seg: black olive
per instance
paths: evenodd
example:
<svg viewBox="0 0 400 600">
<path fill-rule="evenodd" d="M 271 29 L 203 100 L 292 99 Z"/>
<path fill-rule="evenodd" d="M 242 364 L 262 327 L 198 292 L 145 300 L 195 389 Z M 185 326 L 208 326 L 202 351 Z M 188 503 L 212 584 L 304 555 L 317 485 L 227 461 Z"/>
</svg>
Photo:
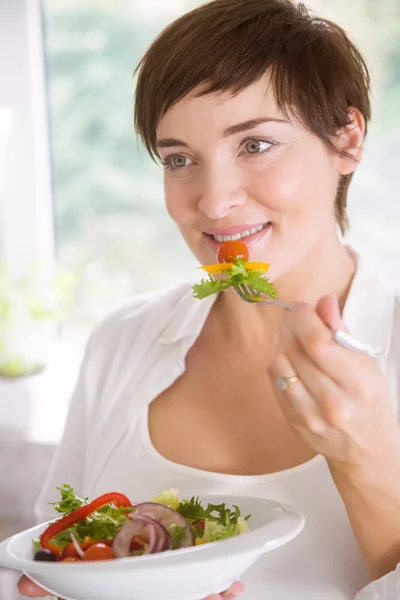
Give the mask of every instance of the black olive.
<svg viewBox="0 0 400 600">
<path fill-rule="evenodd" d="M 56 555 L 50 550 L 46 549 L 41 549 L 36 552 L 34 556 L 34 560 L 37 561 L 55 562 L 57 559 Z"/>
</svg>

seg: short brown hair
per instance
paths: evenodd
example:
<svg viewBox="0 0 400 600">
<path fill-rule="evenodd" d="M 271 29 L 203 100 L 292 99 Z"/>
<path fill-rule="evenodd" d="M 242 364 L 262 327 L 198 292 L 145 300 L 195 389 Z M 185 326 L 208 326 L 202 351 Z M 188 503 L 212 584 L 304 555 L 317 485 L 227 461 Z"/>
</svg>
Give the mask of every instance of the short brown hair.
<svg viewBox="0 0 400 600">
<path fill-rule="evenodd" d="M 238 93 L 257 81 L 270 69 L 272 84 L 278 106 L 283 113 L 297 116 L 306 128 L 321 139 L 332 151 L 338 151 L 333 140 L 339 131 L 350 124 L 349 110 L 354 107 L 361 112 L 367 125 L 371 115 L 369 72 L 363 57 L 344 31 L 336 24 L 310 14 L 304 5 L 290 0 L 214 0 L 182 16 L 166 28 L 153 43 L 137 67 L 138 77 L 135 101 L 135 127 L 152 157 L 156 158 L 156 128 L 161 118 L 175 103 L 200 86 L 199 95 L 228 91 Z M 352 178 L 351 174 L 340 178 L 336 200 L 336 217 L 342 232 L 346 231 L 348 224 L 346 209 L 348 188 Z"/>
</svg>

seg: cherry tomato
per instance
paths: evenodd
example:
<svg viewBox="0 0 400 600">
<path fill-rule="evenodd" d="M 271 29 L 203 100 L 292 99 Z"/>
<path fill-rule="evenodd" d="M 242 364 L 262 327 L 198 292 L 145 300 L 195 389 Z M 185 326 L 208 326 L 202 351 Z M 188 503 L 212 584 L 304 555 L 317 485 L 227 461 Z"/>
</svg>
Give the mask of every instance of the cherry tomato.
<svg viewBox="0 0 400 600">
<path fill-rule="evenodd" d="M 219 263 L 228 262 L 234 262 L 235 258 L 239 258 L 245 261 L 248 261 L 249 255 L 247 246 L 243 242 L 237 241 L 227 241 L 222 244 L 219 249 L 217 257 Z"/>
<path fill-rule="evenodd" d="M 113 551 L 110 547 L 103 543 L 99 543 L 92 546 L 86 550 L 83 556 L 82 560 L 87 561 L 91 561 L 106 560 L 115 559 L 116 557 Z"/>
<path fill-rule="evenodd" d="M 112 540 L 92 540 L 88 537 L 86 537 L 83 542 L 79 544 L 83 552 L 92 546 L 100 543 L 108 546 L 112 546 Z M 68 543 L 64 548 L 61 555 L 61 559 L 64 559 L 68 557 L 79 557 L 75 547 L 73 543 Z"/>
<path fill-rule="evenodd" d="M 81 559 L 79 557 L 75 557 L 69 556 L 65 558 L 61 558 L 61 562 L 81 562 Z"/>
<path fill-rule="evenodd" d="M 64 560 L 72 558 L 77 558 L 78 554 L 75 548 L 75 547 L 72 543 L 68 543 L 64 548 L 61 554 L 61 560 L 65 561 Z"/>
</svg>

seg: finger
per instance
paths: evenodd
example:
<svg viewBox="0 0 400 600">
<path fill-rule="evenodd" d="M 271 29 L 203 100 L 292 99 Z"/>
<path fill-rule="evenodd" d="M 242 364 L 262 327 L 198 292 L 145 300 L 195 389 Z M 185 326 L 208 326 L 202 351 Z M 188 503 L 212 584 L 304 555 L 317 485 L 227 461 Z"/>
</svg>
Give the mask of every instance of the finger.
<svg viewBox="0 0 400 600">
<path fill-rule="evenodd" d="M 327 422 L 331 425 L 339 420 L 346 419 L 349 413 L 354 407 L 350 400 L 350 395 L 343 390 L 334 380 L 329 377 L 317 366 L 310 359 L 305 353 L 302 347 L 295 341 L 287 351 L 286 355 L 288 360 L 297 376 L 302 383 L 308 395 L 313 401 L 318 411 Z M 288 392 L 293 392 L 292 397 L 292 402 L 296 400 L 293 396 L 295 390 L 288 389 Z M 308 408 L 302 399 L 301 405 L 304 409 Z"/>
<path fill-rule="evenodd" d="M 302 427 L 306 424 L 308 429 L 316 433 L 320 432 L 324 429 L 322 416 L 318 406 L 314 398 L 310 395 L 289 359 L 285 354 L 278 354 L 271 363 L 269 369 L 269 373 L 275 390 L 276 396 L 285 417 L 292 425 Z M 289 384 L 286 389 L 281 389 L 278 381 L 280 377 L 288 378 L 293 376 L 299 377 L 298 381 L 293 382 Z"/>
<path fill-rule="evenodd" d="M 42 588 L 41 588 L 27 577 L 24 574 L 19 581 L 17 585 L 17 589 L 20 594 L 29 598 L 42 598 L 47 596 L 50 594 Z"/>
<path fill-rule="evenodd" d="M 220 596 L 224 600 L 232 600 L 240 596 L 244 591 L 244 584 L 241 582 L 235 582 L 229 589 Z"/>
<path fill-rule="evenodd" d="M 338 301 L 334 296 L 329 295 L 321 298 L 317 304 L 316 311 L 318 315 L 328 328 L 335 332 L 341 329 L 345 330 L 340 311 Z"/>
<path fill-rule="evenodd" d="M 244 592 L 244 583 L 237 581 L 227 591 L 220 594 L 214 594 L 209 596 L 204 600 L 233 600 L 239 596 Z"/>
<path fill-rule="evenodd" d="M 289 315 L 287 325 L 282 334 L 287 337 L 291 336 L 291 343 L 294 336 L 308 357 L 324 374 L 335 382 L 340 388 L 350 390 L 357 374 L 370 358 L 344 348 L 335 341 L 331 331 L 312 308 L 306 305 L 302 305 L 293 311 L 292 315 Z M 290 343 L 286 343 L 287 348 Z"/>
</svg>

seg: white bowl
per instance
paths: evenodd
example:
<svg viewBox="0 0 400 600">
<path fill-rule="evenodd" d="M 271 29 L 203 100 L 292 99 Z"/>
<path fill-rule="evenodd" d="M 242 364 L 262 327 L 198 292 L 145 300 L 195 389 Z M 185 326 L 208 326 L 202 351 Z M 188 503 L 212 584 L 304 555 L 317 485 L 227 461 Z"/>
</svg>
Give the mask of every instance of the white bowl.
<svg viewBox="0 0 400 600">
<path fill-rule="evenodd" d="M 158 554 L 104 561 L 75 563 L 57 563 L 32 561 L 32 539 L 37 538 L 48 524 L 41 525 L 25 531 L 5 540 L 0 546 L 0 565 L 21 571 L 51 593 L 66 600 L 183 600 L 201 600 L 210 594 L 222 592 L 243 575 L 263 553 L 269 552 L 289 542 L 299 534 L 304 525 L 304 517 L 293 509 L 279 503 L 262 498 L 239 496 L 225 496 L 205 495 L 200 497 L 201 503 L 239 505 L 242 515 L 252 514 L 248 522 L 251 531 L 226 540 Z"/>
</svg>

